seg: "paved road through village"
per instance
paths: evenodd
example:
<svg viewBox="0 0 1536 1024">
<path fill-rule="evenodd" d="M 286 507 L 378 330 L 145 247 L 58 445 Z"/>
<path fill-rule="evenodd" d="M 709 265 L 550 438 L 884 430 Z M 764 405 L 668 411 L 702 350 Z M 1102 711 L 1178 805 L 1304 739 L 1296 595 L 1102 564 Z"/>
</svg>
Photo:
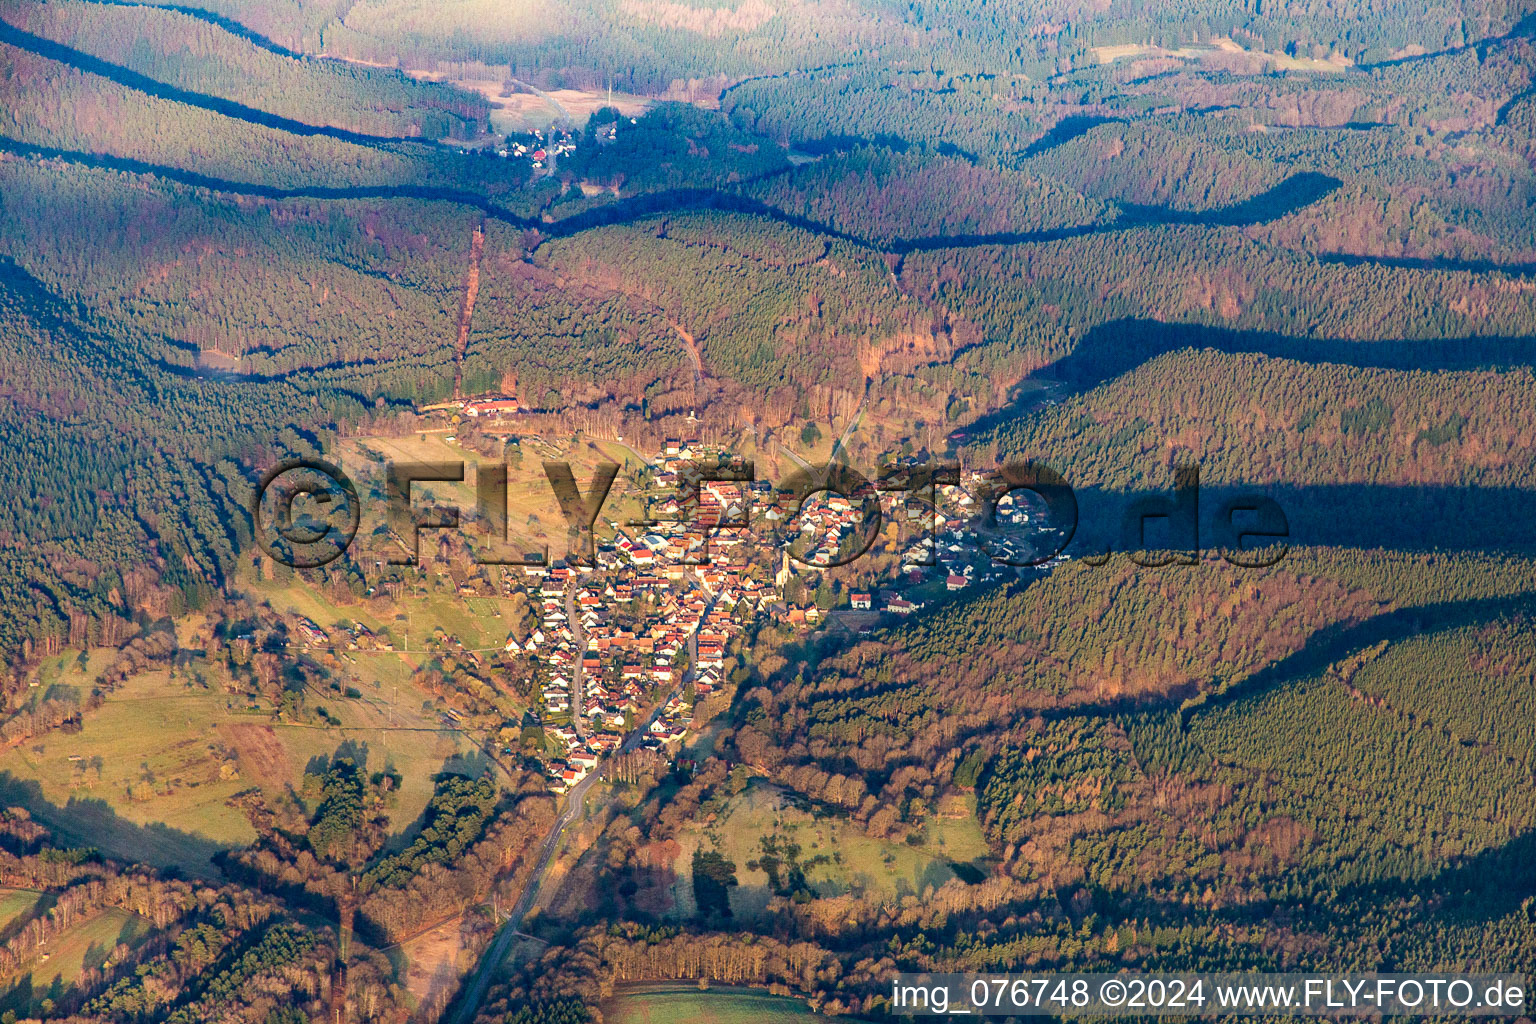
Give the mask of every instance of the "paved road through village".
<svg viewBox="0 0 1536 1024">
<path fill-rule="evenodd" d="M 448 1018 L 449 1024 L 471 1024 L 499 968 L 505 960 L 513 941 L 522 934 L 518 927 L 536 901 L 543 878 L 557 853 L 566 829 L 582 817 L 587 793 L 604 772 L 600 770 L 591 773 L 566 794 L 565 808 L 543 841 L 538 862 L 521 894 L 464 986 Z M 698 628 L 690 635 L 688 667 L 681 680 L 623 740 L 615 753 L 624 754 L 634 750 L 644 738 L 664 708 L 693 678 L 696 672 Z M 718 596 L 703 588 L 710 597 L 703 616 L 713 609 Z M 572 595 L 567 591 L 568 616 L 574 611 Z M 581 704 L 573 704 L 579 715 Z M 572 614 L 573 631 L 576 620 Z"/>
</svg>

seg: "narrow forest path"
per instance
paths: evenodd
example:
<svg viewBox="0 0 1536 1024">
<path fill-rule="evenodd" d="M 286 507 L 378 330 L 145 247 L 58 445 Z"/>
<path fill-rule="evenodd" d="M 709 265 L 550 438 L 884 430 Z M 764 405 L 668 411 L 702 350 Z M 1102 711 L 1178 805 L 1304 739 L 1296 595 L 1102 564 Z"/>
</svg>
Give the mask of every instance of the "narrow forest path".
<svg viewBox="0 0 1536 1024">
<path fill-rule="evenodd" d="M 695 379 L 695 387 L 697 396 L 702 397 L 706 378 L 701 353 L 692 334 L 686 330 L 678 323 L 668 320 L 669 324 L 677 334 L 682 342 L 693 366 Z"/>
<path fill-rule="evenodd" d="M 467 346 L 472 318 L 478 295 L 481 263 L 484 249 L 484 219 L 476 222 L 472 233 L 463 302 L 458 320 L 455 354 L 455 370 L 453 394 L 455 399 L 462 399 L 463 361 Z"/>
</svg>

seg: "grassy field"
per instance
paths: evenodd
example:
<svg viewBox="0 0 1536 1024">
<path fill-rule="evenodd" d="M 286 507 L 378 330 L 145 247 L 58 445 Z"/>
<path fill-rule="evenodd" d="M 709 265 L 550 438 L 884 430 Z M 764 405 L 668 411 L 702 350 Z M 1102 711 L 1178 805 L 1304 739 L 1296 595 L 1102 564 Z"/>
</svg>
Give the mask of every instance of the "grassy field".
<svg viewBox="0 0 1536 1024">
<path fill-rule="evenodd" d="M 65 839 L 160 865 L 205 860 L 220 845 L 248 842 L 255 834 L 241 813 L 224 805 L 229 797 L 252 783 L 236 778 L 221 778 L 219 722 L 226 717 L 225 696 L 171 680 L 168 672 L 147 673 L 111 695 L 101 708 L 84 716 L 84 730 L 72 736 L 56 731 L 0 752 L 0 791 L 35 789 L 49 807 L 5 793 L 6 799 L 21 803 Z"/>
<path fill-rule="evenodd" d="M 0 995 L 0 1006 L 21 1016 L 38 1014 L 43 998 L 56 998 L 70 987 L 87 967 L 100 967 L 118 944 L 136 945 L 151 931 L 150 923 L 144 919 L 113 907 L 70 928 L 49 942 L 39 957 L 15 976 L 5 980 L 6 991 Z"/>
<path fill-rule="evenodd" d="M 738 885 L 729 891 L 733 913 L 750 918 L 762 913 L 772 895 L 766 871 L 747 867 L 763 855 L 761 839 L 771 836 L 782 847 L 791 843 L 800 845 L 799 859 L 808 884 L 821 896 L 833 896 L 851 892 L 893 898 L 938 887 L 958 876 L 952 865 L 971 865 L 990 855 L 969 801 L 950 802 L 929 820 L 920 846 L 877 840 L 843 820 L 817 817 L 791 803 L 780 789 L 760 782 L 733 799 L 725 814 L 713 824 L 688 826 L 679 836 L 681 854 L 673 865 L 678 877 L 673 886 L 675 912 L 684 918 L 694 913 L 691 864 L 695 849 L 717 850 L 735 863 Z"/>
<path fill-rule="evenodd" d="M 609 1024 L 781 1024 L 805 1024 L 833 1019 L 813 1012 L 801 1001 L 747 988 L 729 987 L 701 990 L 695 985 L 655 985 L 623 986 L 601 1006 L 604 1020 Z"/>
<path fill-rule="evenodd" d="M 40 699 L 48 694 L 49 690 L 56 686 L 77 688 L 81 695 L 88 693 L 94 679 L 114 660 L 115 652 L 108 650 L 98 650 L 88 653 L 83 661 L 78 650 L 69 650 L 64 653 L 44 659 L 38 666 L 32 683 L 33 699 Z"/>
<path fill-rule="evenodd" d="M 396 612 L 382 611 L 376 606 L 332 604 L 300 578 L 283 583 L 243 577 L 242 586 L 281 612 L 307 617 L 332 634 L 341 621 L 360 623 L 376 633 L 387 627 L 394 641 L 394 651 L 338 651 L 364 683 L 377 679 L 390 684 L 403 683 L 431 654 L 428 643 L 439 630 L 462 643 L 467 650 L 501 650 L 509 634 L 517 632 L 518 607 L 527 608 L 526 602 L 516 598 L 465 596 L 452 592 L 450 579 L 434 580 L 425 595 L 405 594 L 389 607 L 398 608 Z"/>
<path fill-rule="evenodd" d="M 442 728 L 435 712 L 422 709 L 423 693 L 402 685 L 396 702 L 393 687 L 364 685 L 362 699 L 318 698 L 343 723 L 339 728 L 275 722 L 266 713 L 250 714 L 221 690 L 198 687 L 186 672 L 173 675 L 163 670 L 137 676 L 108 696 L 104 706 L 86 715 L 82 731 L 72 736 L 56 731 L 0 752 L 0 800 L 25 806 L 65 842 L 98 847 L 110 855 L 163 866 L 173 864 L 200 875 L 214 874 L 209 858 L 221 848 L 248 843 L 255 835 L 243 814 L 225 804 L 233 794 L 255 786 L 274 796 L 299 783 L 310 759 L 331 757 L 343 745 L 364 756 L 372 771 L 392 764 L 404 777 L 390 812 L 393 827 L 403 830 L 419 815 L 432 791 L 432 778 L 449 760 L 476 749 L 470 737 Z M 378 657 L 369 666 L 398 663 L 398 659 Z"/>
<path fill-rule="evenodd" d="M 274 721 L 264 709 L 253 710 L 218 686 L 219 673 L 198 658 L 174 672 L 161 670 L 134 678 L 108 696 L 104 706 L 85 715 L 83 731 L 72 735 L 57 731 L 0 751 L 0 799 L 27 807 L 65 842 L 99 847 L 107 854 L 212 876 L 211 855 L 255 838 L 244 814 L 226 803 L 232 795 L 255 785 L 273 797 L 298 784 L 309 762 L 333 755 L 344 744 L 365 756 L 370 771 L 394 766 L 404 778 L 390 811 L 393 826 L 403 831 L 418 816 L 432 793 L 432 776 L 478 748 L 477 738 L 446 728 L 434 701 L 411 684 L 413 673 L 434 655 L 430 649 L 434 636 L 449 637 L 471 650 L 497 650 L 530 619 L 525 598 L 461 596 L 449 576 L 433 577 L 424 594 L 338 605 L 300 578 L 260 579 L 248 562 L 241 587 L 279 612 L 304 616 L 332 631 L 345 620 L 394 637 L 395 651 L 331 651 L 333 678 L 340 687 L 356 687 L 358 698 L 331 691 L 312 693 L 308 703 L 323 705 L 340 726 Z M 367 472 L 380 473 L 361 445 L 374 443 L 386 458 L 417 461 L 463 458 L 462 451 L 438 433 L 391 440 L 363 439 L 340 456 L 368 501 Z M 111 652 L 67 653 L 45 660 L 35 676 L 31 699 L 68 695 L 82 701 L 111 658 Z M 538 479 L 526 488 L 548 499 L 540 514 L 555 518 L 559 511 L 536 457 L 528 457 Z M 581 445 L 572 460 L 578 481 L 586 482 L 603 451 Z M 189 615 L 177 625 L 183 643 L 194 650 L 203 646 L 201 618 Z M 461 493 L 431 492 L 425 496 L 474 508 L 473 473 Z"/>
<path fill-rule="evenodd" d="M 18 889 L 0 889 L 0 931 L 36 905 L 40 894 L 32 890 Z"/>
<path fill-rule="evenodd" d="M 426 580 L 390 599 L 378 595 L 364 602 L 340 606 L 300 578 L 263 578 L 247 563 L 240 585 L 279 611 L 305 616 L 329 631 L 344 620 L 359 623 L 378 633 L 387 629 L 396 651 L 392 659 L 371 655 L 368 681 L 399 685 L 423 662 L 430 640 L 441 633 L 475 652 L 499 650 L 510 635 L 523 639 L 536 621 L 524 597 L 461 595 L 453 578 L 439 562 Z M 385 524 L 384 464 L 411 462 L 465 462 L 465 482 L 423 482 L 412 486 L 412 505 L 419 508 L 434 504 L 459 508 L 465 528 L 461 534 L 476 552 L 486 547 L 478 527 L 470 525 L 476 505 L 476 466 L 485 461 L 439 432 L 392 438 L 369 436 L 348 440 L 333 454 L 356 483 L 364 510 L 353 552 L 370 576 L 382 564 L 405 553 Z M 522 463 L 510 469 L 508 485 L 508 541 L 495 543 L 497 556 L 510 557 L 547 548 L 554 559 L 567 553 L 566 523 L 541 462 L 546 458 L 569 462 L 579 488 L 588 489 L 599 462 L 611 461 L 628 468 L 639 463 L 634 452 L 615 442 L 567 442 L 557 449 L 531 439 L 524 441 Z M 639 516 L 641 507 L 631 468 L 620 472 L 603 506 L 595 534 L 601 541 L 614 535 L 608 521 L 622 524 Z M 422 533 L 423 555 L 444 535 L 437 530 Z M 469 560 L 461 568 L 473 579 L 477 566 Z M 500 588 L 500 572 L 490 571 L 492 588 Z"/>
</svg>

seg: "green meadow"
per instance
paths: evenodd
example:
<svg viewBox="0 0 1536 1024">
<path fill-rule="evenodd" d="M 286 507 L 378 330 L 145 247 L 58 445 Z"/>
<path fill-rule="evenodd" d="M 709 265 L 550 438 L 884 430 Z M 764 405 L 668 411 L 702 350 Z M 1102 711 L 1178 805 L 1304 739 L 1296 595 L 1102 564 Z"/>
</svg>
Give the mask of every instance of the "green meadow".
<svg viewBox="0 0 1536 1024">
<path fill-rule="evenodd" d="M 605 1024 L 811 1024 L 832 1019 L 813 1012 L 800 1000 L 746 988 L 730 987 L 701 990 L 695 985 L 667 984 L 622 987 L 601 1006 Z"/>
</svg>

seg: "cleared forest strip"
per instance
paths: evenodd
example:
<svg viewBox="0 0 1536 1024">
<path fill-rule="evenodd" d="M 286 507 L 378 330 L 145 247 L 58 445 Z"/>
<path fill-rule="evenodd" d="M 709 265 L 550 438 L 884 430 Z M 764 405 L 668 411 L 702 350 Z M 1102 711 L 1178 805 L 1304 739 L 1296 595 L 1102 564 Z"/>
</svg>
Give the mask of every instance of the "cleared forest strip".
<svg viewBox="0 0 1536 1024">
<path fill-rule="evenodd" d="M 458 320 L 457 336 L 455 350 L 455 374 L 453 395 L 456 399 L 462 397 L 463 359 L 466 351 L 472 318 L 479 290 L 480 270 L 484 247 L 484 221 L 476 221 L 471 240 L 464 298 Z"/>
</svg>

